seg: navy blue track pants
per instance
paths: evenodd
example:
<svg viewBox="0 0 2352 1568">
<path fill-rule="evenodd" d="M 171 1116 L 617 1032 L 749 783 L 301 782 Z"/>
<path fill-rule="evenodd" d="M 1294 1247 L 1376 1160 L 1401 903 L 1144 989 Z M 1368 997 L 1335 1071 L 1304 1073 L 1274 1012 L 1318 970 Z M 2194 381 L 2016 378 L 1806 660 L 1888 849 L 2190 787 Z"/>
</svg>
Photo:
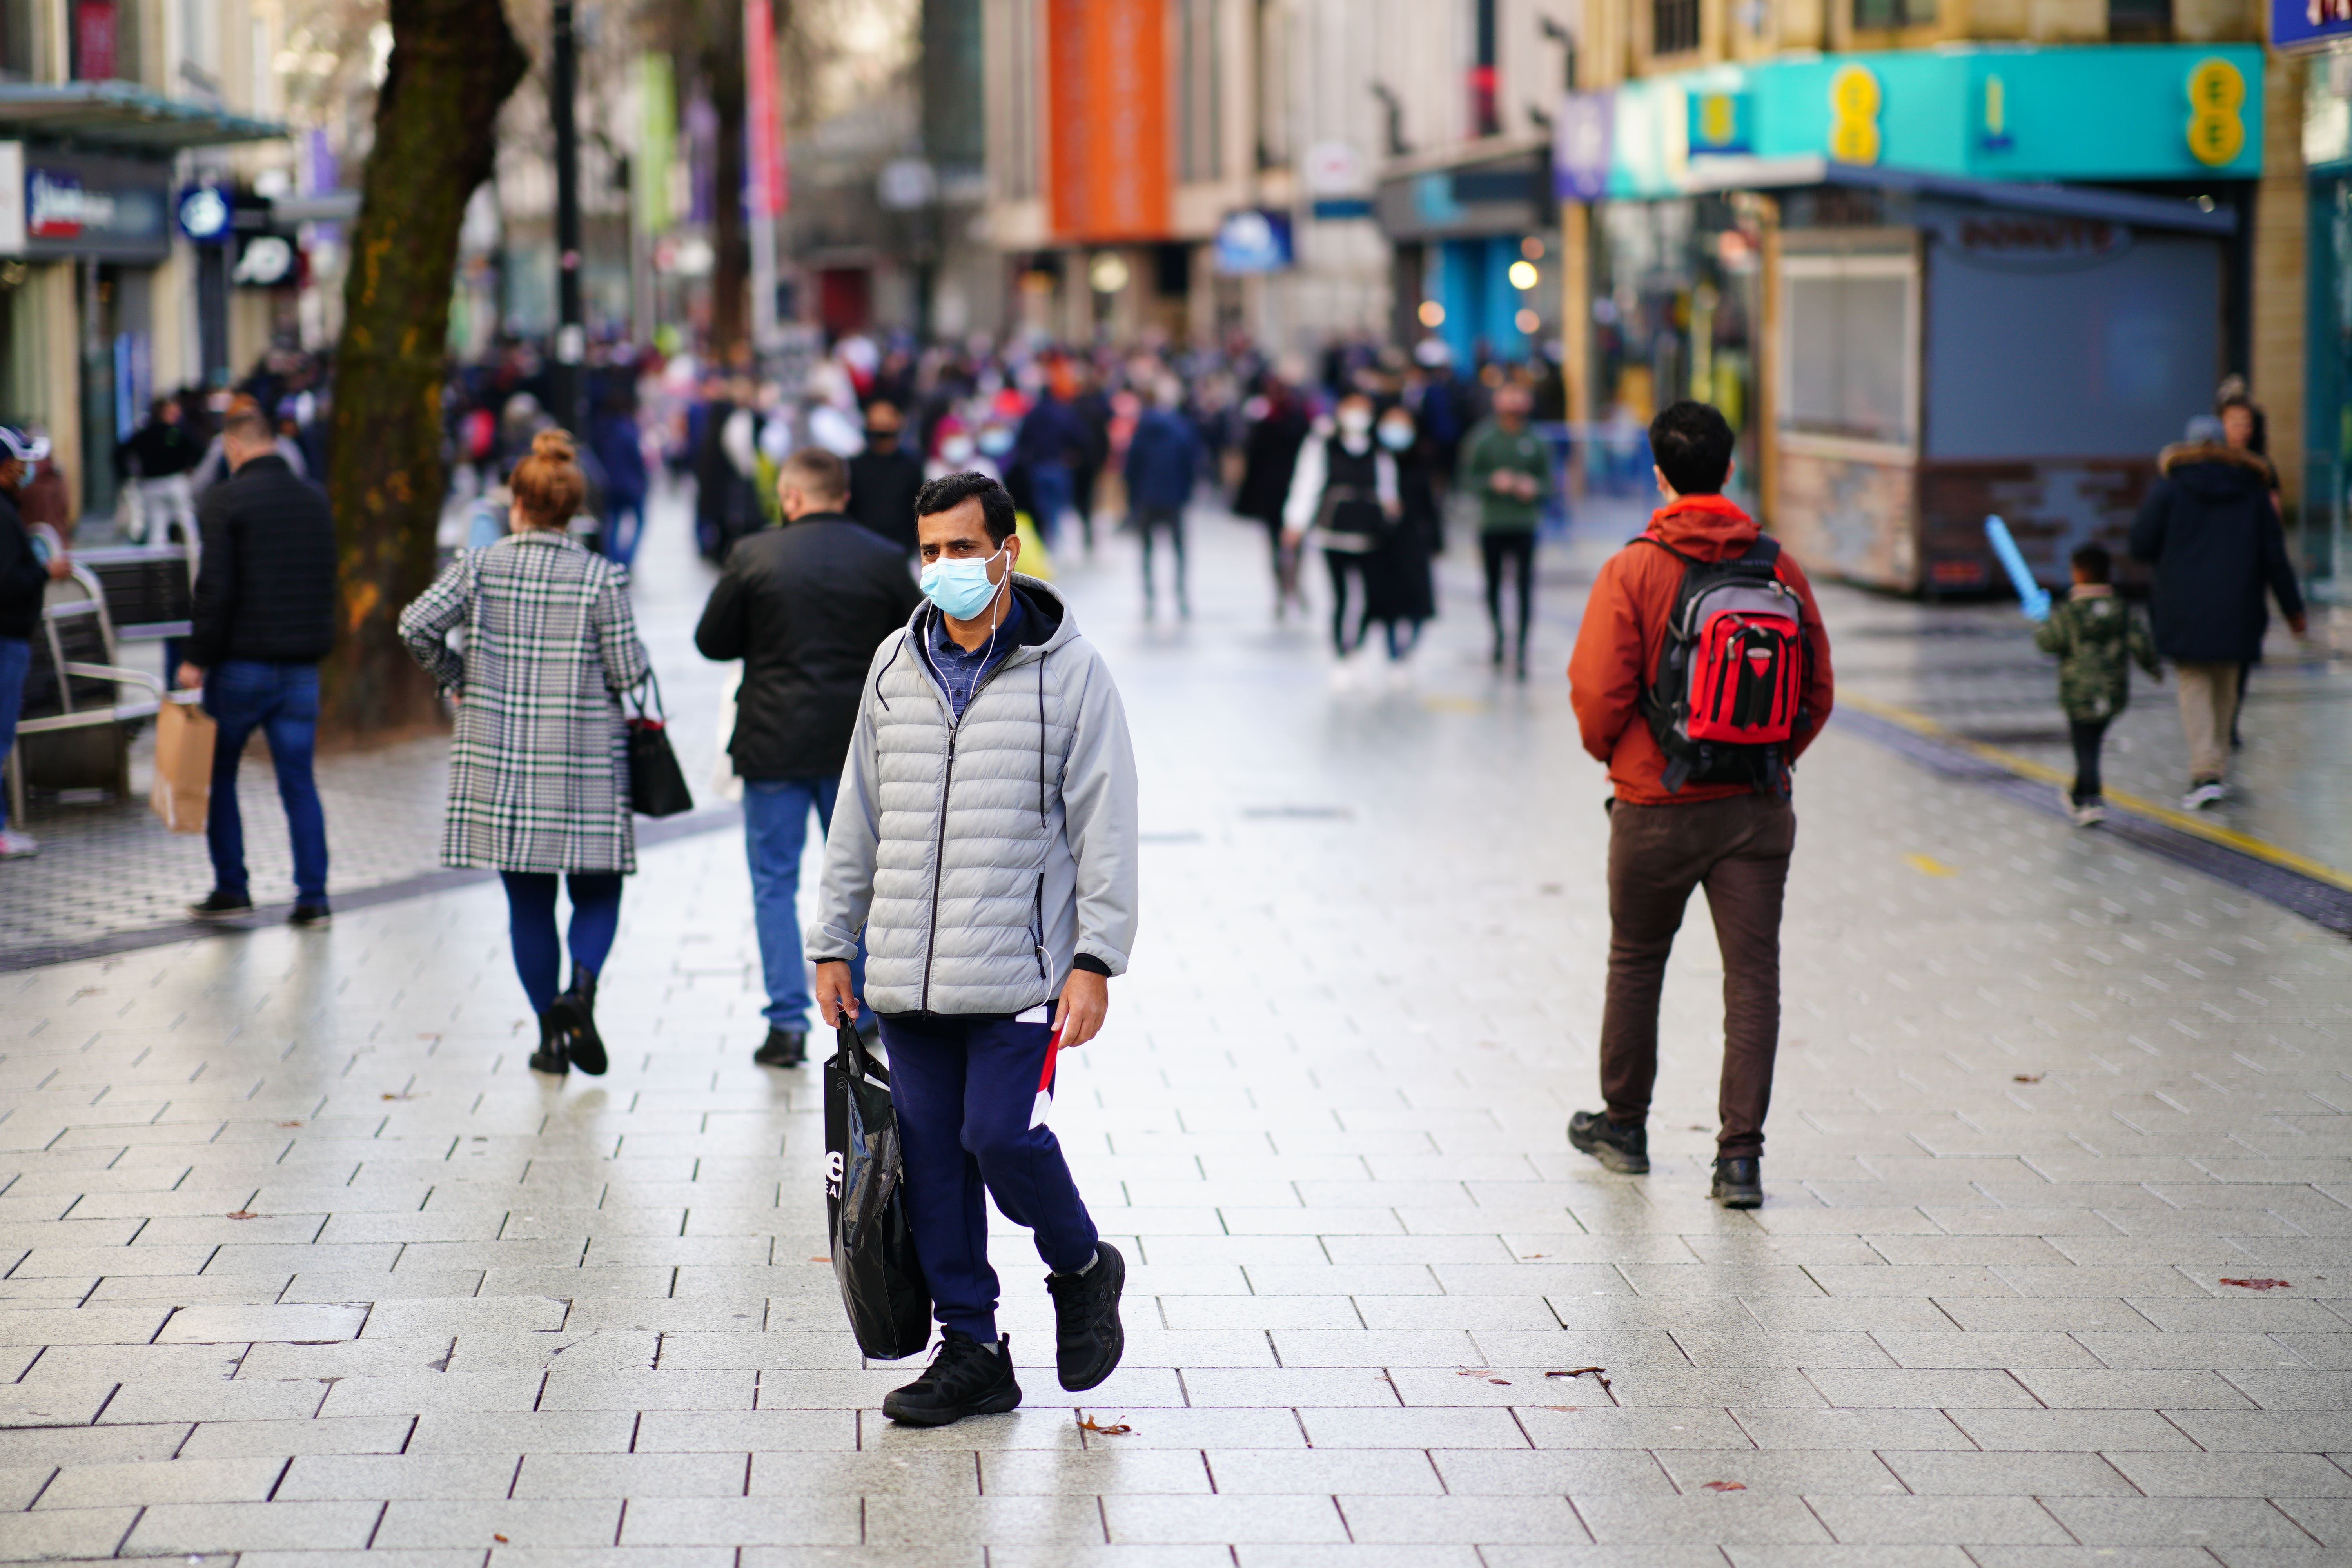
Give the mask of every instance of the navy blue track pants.
<svg viewBox="0 0 2352 1568">
<path fill-rule="evenodd" d="M 1094 1257 L 1097 1234 L 1044 1113 L 1052 1088 L 1047 1061 L 1052 1028 L 1044 1023 L 903 1016 L 879 1019 L 905 1161 L 905 1191 L 915 1245 L 932 1293 L 938 1321 L 986 1342 L 995 1339 L 999 1280 L 987 1258 L 989 1196 L 1009 1219 L 1030 1229 L 1046 1267 L 1060 1273 L 1084 1268 Z"/>
</svg>

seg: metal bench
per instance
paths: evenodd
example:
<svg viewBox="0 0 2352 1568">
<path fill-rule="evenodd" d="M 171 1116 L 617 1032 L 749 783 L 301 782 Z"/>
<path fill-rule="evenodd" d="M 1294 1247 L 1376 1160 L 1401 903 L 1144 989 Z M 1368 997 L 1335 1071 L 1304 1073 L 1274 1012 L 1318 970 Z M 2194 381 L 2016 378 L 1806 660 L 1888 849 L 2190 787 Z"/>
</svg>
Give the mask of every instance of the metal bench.
<svg viewBox="0 0 2352 1568">
<path fill-rule="evenodd" d="M 74 552 L 75 565 L 92 571 L 100 585 L 117 642 L 152 641 L 186 637 L 190 631 L 194 569 L 192 548 L 184 543 L 149 547 L 129 546 L 86 550 Z"/>
<path fill-rule="evenodd" d="M 78 559 L 69 576 L 48 584 L 41 624 L 36 628 L 16 733 L 6 764 L 11 820 L 22 821 L 31 790 L 104 789 L 130 800 L 130 741 L 139 724 L 156 716 L 164 689 L 156 677 L 116 665 L 117 637 L 100 577 Z"/>
</svg>

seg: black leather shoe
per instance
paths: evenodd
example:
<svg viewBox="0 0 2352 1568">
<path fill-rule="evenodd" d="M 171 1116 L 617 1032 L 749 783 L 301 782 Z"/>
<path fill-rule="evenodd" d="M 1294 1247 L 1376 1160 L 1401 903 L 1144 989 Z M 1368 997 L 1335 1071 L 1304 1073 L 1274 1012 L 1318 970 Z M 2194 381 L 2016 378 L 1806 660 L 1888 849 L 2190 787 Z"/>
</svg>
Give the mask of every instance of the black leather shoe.
<svg viewBox="0 0 2352 1568">
<path fill-rule="evenodd" d="M 1022 1396 L 1010 1355 L 1009 1338 L 986 1347 L 961 1331 L 949 1329 L 928 1368 L 916 1381 L 885 1394 L 882 1408 L 886 1416 L 896 1423 L 919 1426 L 946 1426 L 970 1415 L 1009 1412 L 1019 1405 Z"/>
<path fill-rule="evenodd" d="M 330 925 L 332 918 L 330 906 L 323 902 L 316 903 L 298 903 L 289 916 L 289 924 L 299 929 L 324 929 Z"/>
<path fill-rule="evenodd" d="M 1607 1169 L 1622 1173 L 1647 1174 L 1651 1168 L 1646 1148 L 1646 1129 L 1641 1126 L 1624 1127 L 1613 1123 L 1601 1112 L 1578 1111 L 1571 1117 L 1567 1132 L 1572 1147 L 1595 1157 Z"/>
<path fill-rule="evenodd" d="M 556 998 L 548 1015 L 566 1037 L 566 1054 L 571 1063 L 588 1076 L 601 1076 L 608 1069 L 608 1057 L 593 1016 L 597 977 L 593 972 L 575 971 L 572 987 Z"/>
<path fill-rule="evenodd" d="M 1086 1270 L 1074 1274 L 1048 1273 L 1045 1282 L 1055 1305 L 1057 1375 L 1064 1389 L 1075 1392 L 1097 1387 L 1115 1371 L 1124 1352 L 1124 1333 L 1118 1309 L 1125 1276 L 1124 1257 L 1109 1242 L 1097 1240 L 1096 1261 Z"/>
<path fill-rule="evenodd" d="M 226 920 L 250 913 L 254 907 L 248 895 L 230 895 L 215 889 L 202 901 L 186 906 L 188 914 L 197 920 Z"/>
<path fill-rule="evenodd" d="M 1760 1179 L 1760 1158 L 1754 1156 L 1717 1158 L 1715 1163 L 1711 1197 L 1728 1209 L 1753 1209 L 1762 1206 L 1765 1198 Z"/>
<path fill-rule="evenodd" d="M 539 1048 L 529 1058 L 528 1065 L 531 1069 L 562 1077 L 568 1072 L 566 1050 L 567 1039 L 565 1032 L 556 1020 L 555 1009 L 551 1007 L 539 1016 L 541 1037 Z"/>
<path fill-rule="evenodd" d="M 763 1044 L 754 1051 L 755 1065 L 776 1068 L 792 1068 L 803 1065 L 806 1061 L 805 1035 L 803 1031 L 784 1029 L 772 1026 Z"/>
</svg>

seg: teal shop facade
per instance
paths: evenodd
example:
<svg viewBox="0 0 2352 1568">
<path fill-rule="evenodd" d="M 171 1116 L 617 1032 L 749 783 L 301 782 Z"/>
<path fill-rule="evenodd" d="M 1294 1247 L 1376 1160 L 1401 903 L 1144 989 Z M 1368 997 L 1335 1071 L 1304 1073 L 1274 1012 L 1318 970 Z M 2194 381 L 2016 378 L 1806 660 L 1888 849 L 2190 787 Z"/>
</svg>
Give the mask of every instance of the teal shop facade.
<svg viewBox="0 0 2352 1568">
<path fill-rule="evenodd" d="M 1675 396 L 1706 396 L 1735 416 L 1767 517 L 1811 565 L 1844 577 L 1907 591 L 1977 593 L 1998 584 L 1981 529 L 1987 512 L 2004 515 L 2044 582 L 2063 583 L 2066 552 L 2087 538 L 2117 542 L 2154 476 L 2156 454 L 2249 357 L 2252 203 L 2263 155 L 2263 51 L 2256 46 L 1987 46 L 1776 59 L 1642 79 L 1570 103 L 1560 123 L 1606 127 L 1555 147 L 1556 191 L 1595 200 L 1591 381 L 1596 410 L 1631 419 Z"/>
</svg>

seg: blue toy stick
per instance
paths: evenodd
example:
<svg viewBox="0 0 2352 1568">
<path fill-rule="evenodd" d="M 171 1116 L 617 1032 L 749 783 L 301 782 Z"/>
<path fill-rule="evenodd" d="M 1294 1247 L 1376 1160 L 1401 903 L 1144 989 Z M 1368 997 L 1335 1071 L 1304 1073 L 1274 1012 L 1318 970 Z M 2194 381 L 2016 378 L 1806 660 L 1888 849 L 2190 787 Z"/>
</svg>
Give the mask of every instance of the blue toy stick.
<svg viewBox="0 0 2352 1568">
<path fill-rule="evenodd" d="M 2019 596 L 2021 610 L 2030 620 L 2040 622 L 2047 618 L 2051 606 L 2051 595 L 2034 579 L 2003 520 L 1997 515 L 1989 515 L 1984 525 L 1988 541 L 2010 578 Z"/>
</svg>

